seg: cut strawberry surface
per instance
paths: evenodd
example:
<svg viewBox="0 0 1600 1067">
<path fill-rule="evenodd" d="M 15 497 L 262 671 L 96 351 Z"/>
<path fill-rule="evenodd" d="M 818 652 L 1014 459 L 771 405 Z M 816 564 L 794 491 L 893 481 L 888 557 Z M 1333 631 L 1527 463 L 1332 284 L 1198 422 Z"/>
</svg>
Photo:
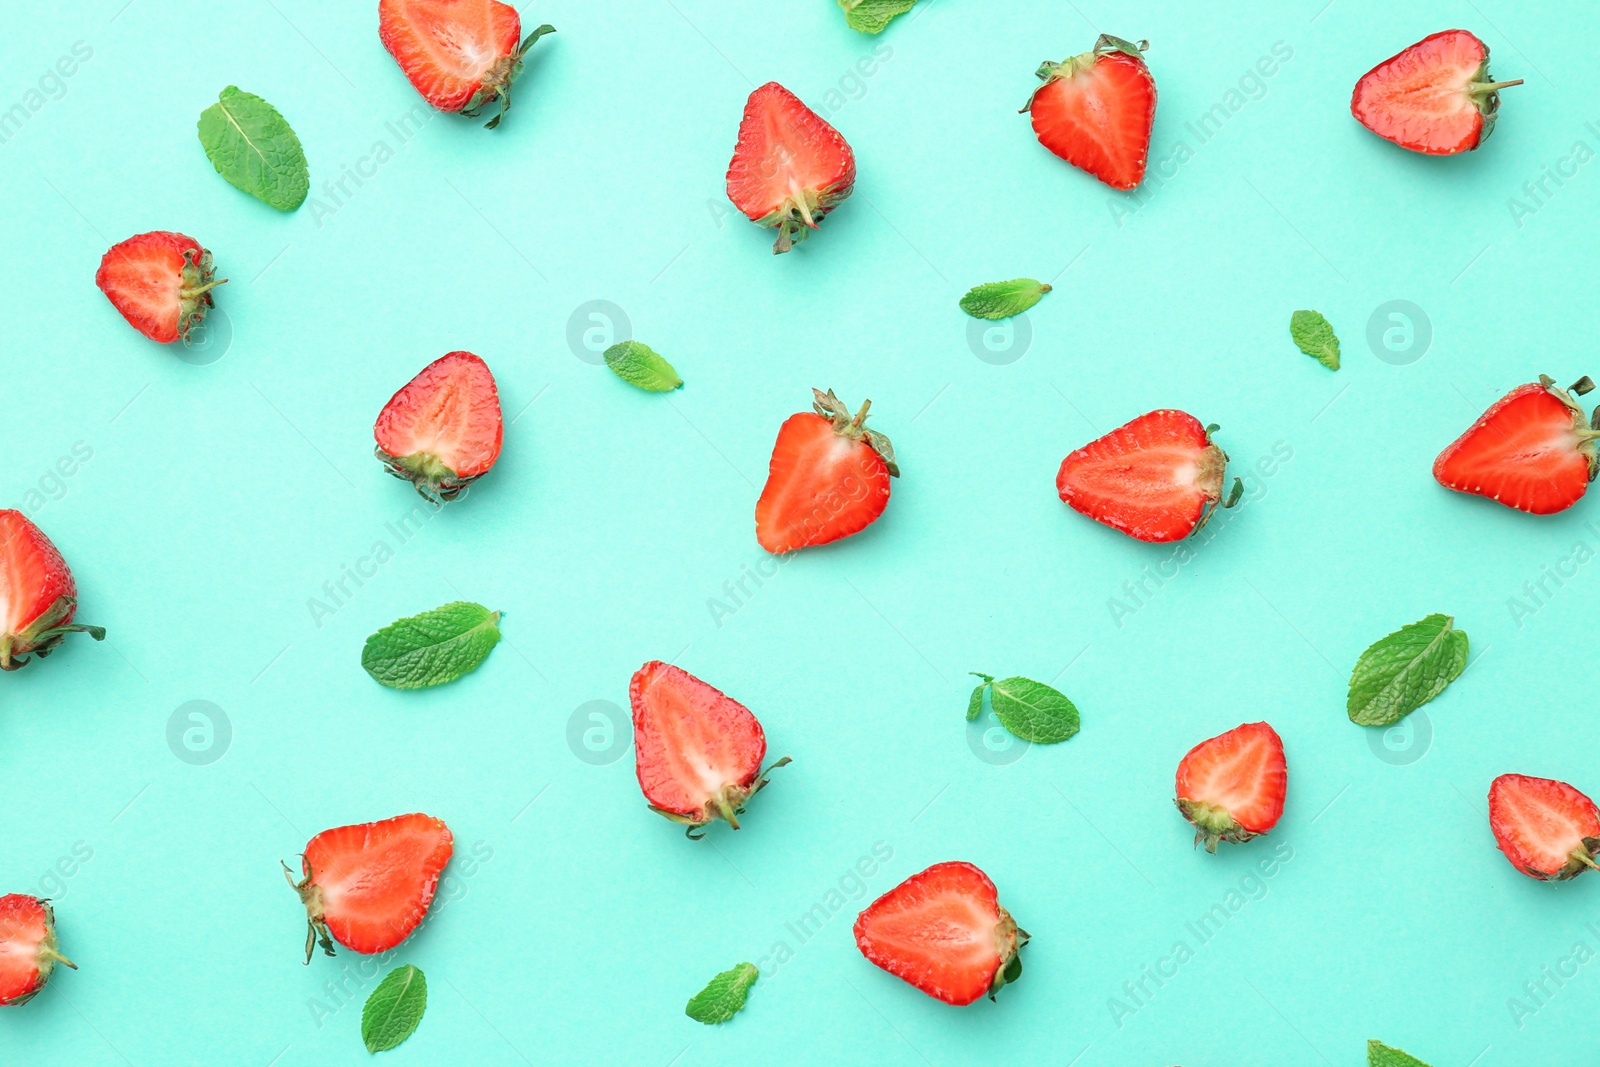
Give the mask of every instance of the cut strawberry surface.
<svg viewBox="0 0 1600 1067">
<path fill-rule="evenodd" d="M 510 91 L 532 44 L 555 28 L 544 24 L 519 43 L 521 20 L 515 8 L 495 0 L 379 0 L 380 38 L 418 92 L 437 110 L 476 116 L 482 107 L 498 99 L 502 107 L 487 126 L 495 128 L 510 106 Z"/>
<path fill-rule="evenodd" d="M 1432 468 L 1438 483 L 1456 491 L 1486 497 L 1516 510 L 1543 515 L 1564 511 L 1584 495 L 1599 466 L 1596 440 L 1600 435 L 1568 392 L 1554 387 L 1553 380 L 1543 375 L 1539 382 L 1519 386 L 1489 408 L 1464 434 L 1440 453 Z M 1573 385 L 1572 392 L 1582 395 L 1594 386 L 1586 377 Z"/>
<path fill-rule="evenodd" d="M 202 322 L 208 309 L 214 306 L 211 290 L 228 279 L 214 279 L 211 254 L 191 238 L 179 233 L 156 231 L 133 236 L 113 246 L 104 255 L 96 275 L 96 284 L 128 322 L 148 338 L 165 344 L 185 337 Z"/>
<path fill-rule="evenodd" d="M 98 641 L 105 637 L 104 628 L 73 623 L 77 602 L 75 581 L 62 555 L 43 532 L 18 510 L 0 510 L 0 670 L 14 670 L 26 663 L 29 654 L 45 657 L 71 632 L 85 632 Z"/>
<path fill-rule="evenodd" d="M 1045 83 L 1022 110 L 1031 114 L 1033 128 L 1039 141 L 1053 153 L 1116 189 L 1131 190 L 1142 181 L 1147 164 L 1156 104 L 1156 86 L 1142 55 L 1146 42 L 1135 44 L 1102 34 L 1092 51 L 1068 58 L 1061 63 L 1045 62 L 1035 74 Z"/>
<path fill-rule="evenodd" d="M 832 393 L 813 389 L 814 411 L 792 415 L 781 427 L 769 464 L 769 474 L 756 508 L 757 539 L 766 551 L 776 554 L 831 542 L 861 531 L 884 513 L 890 494 L 890 478 L 900 474 L 891 443 L 882 433 L 864 428 L 871 402 L 867 400 L 855 415 Z"/>
<path fill-rule="evenodd" d="M 433 362 L 395 394 L 384 407 L 375 423 L 376 455 L 395 476 L 412 482 L 425 498 L 451 500 L 491 468 L 499 456 L 503 441 L 502 415 L 495 379 L 484 361 L 470 352 L 456 351 Z"/>
<path fill-rule="evenodd" d="M 1060 498 L 1076 511 L 1145 542 L 1171 542 L 1185 537 L 1197 530 L 1221 499 L 1227 456 L 1209 437 L 1216 427 L 1207 428 L 1187 412 L 1165 409 L 1147 413 L 1066 456 L 1055 480 Z M 1238 480 L 1225 506 L 1233 506 L 1243 489 Z"/>
<path fill-rule="evenodd" d="M 773 252 L 784 253 L 818 226 L 821 219 L 852 193 L 856 172 L 853 151 L 838 131 L 777 82 L 770 82 L 750 93 L 741 121 L 737 144 L 726 176 L 728 197 L 751 220 L 778 231 Z"/>
<path fill-rule="evenodd" d="M 1494 780 L 1489 793 L 1489 820 L 1497 845 L 1516 869 L 1539 880 L 1566 880 L 1597 866 L 1595 857 L 1600 854 L 1600 810 L 1590 798 L 1572 786 L 1560 781 L 1516 774 L 1504 774 Z"/>
<path fill-rule="evenodd" d="M 1286 796 L 1287 770 L 1281 737 L 1265 722 L 1243 725 L 1193 747 L 1180 762 L 1175 781 L 1176 803 L 1182 815 L 1196 827 L 1195 843 L 1215 854 L 1219 842 L 1243 842 L 1272 830 L 1282 815 Z"/>
<path fill-rule="evenodd" d="M 1448 155 L 1476 149 L 1491 133 L 1499 107 L 1498 91 L 1523 81 L 1493 82 L 1488 74 L 1489 54 L 1486 44 L 1465 30 L 1450 30 L 1431 35 L 1373 68 L 1358 81 L 1352 96 L 1351 113 L 1372 132 L 1407 149 L 1425 154 Z"/>
<path fill-rule="evenodd" d="M 652 809 L 673 821 L 687 826 L 690 838 L 703 837 L 703 828 L 719 817 L 738 830 L 738 816 L 752 797 L 768 783 L 761 765 L 767 749 L 762 726 L 745 706 L 680 668 L 655 660 L 642 666 L 633 677 L 630 687 L 638 783 Z M 787 756 L 767 770 L 788 764 Z"/>
<path fill-rule="evenodd" d="M 19 1006 L 29 1001 L 45 987 L 58 963 L 76 970 L 76 965 L 59 953 L 52 910 L 47 900 L 20 894 L 0 895 L 0 1006 Z"/>
<path fill-rule="evenodd" d="M 860 913 L 853 927 L 858 948 L 869 961 L 931 996 L 954 1005 L 967 1005 L 987 994 L 992 996 L 1022 973 L 1018 951 L 1029 939 L 999 902 L 996 887 L 982 870 L 967 862 L 943 862 L 914 875 L 883 895 Z"/>
<path fill-rule="evenodd" d="M 319 941 L 326 956 L 335 955 L 330 937 L 353 951 L 369 954 L 385 951 L 403 942 L 419 925 L 431 905 L 440 875 L 453 853 L 453 837 L 443 821 L 421 814 L 409 814 L 377 822 L 339 827 L 322 832 L 310 841 L 302 858 L 303 881 L 294 885 L 307 911 L 306 963 Z"/>
</svg>

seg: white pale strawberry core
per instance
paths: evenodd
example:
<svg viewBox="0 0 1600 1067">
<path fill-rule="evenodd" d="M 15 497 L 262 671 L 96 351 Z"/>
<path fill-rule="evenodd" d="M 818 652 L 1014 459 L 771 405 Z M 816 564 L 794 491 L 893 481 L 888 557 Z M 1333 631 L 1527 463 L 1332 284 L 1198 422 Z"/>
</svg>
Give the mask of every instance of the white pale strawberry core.
<svg viewBox="0 0 1600 1067">
<path fill-rule="evenodd" d="M 656 709 L 659 727 L 667 742 L 663 749 L 663 757 L 670 769 L 670 778 L 686 792 L 696 808 L 702 808 L 715 797 L 720 796 L 728 785 L 737 784 L 742 775 L 742 768 L 729 762 L 729 751 L 725 746 L 717 745 L 715 736 L 707 732 L 705 723 L 695 701 L 674 687 L 658 685 L 650 695 Z"/>
</svg>

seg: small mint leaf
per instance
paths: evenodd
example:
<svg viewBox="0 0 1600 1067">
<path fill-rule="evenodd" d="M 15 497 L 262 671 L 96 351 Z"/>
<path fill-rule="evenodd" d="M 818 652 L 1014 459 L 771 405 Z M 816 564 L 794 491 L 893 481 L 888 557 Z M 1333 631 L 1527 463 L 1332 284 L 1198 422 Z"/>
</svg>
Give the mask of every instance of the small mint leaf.
<svg viewBox="0 0 1600 1067">
<path fill-rule="evenodd" d="M 382 685 L 402 689 L 423 688 L 452 681 L 476 669 L 501 637 L 498 626 L 501 615 L 475 603 L 454 602 L 415 616 L 402 618 L 369 636 L 362 651 L 362 667 Z"/>
<path fill-rule="evenodd" d="M 309 173 L 303 149 L 291 126 L 272 105 L 260 97 L 230 85 L 221 92 L 218 102 L 203 111 L 198 124 L 199 137 L 209 160 L 225 181 L 281 211 L 293 211 L 303 203 L 309 191 Z"/>
<path fill-rule="evenodd" d="M 976 687 L 971 695 L 966 717 L 967 722 L 974 721 L 980 716 L 982 709 L 983 695 L 989 683 L 985 682 Z"/>
<path fill-rule="evenodd" d="M 427 997 L 426 982 L 422 970 L 408 964 L 391 971 L 372 992 L 363 1007 L 361 1024 L 363 1041 L 370 1054 L 393 1049 L 409 1038 L 416 1029 L 425 1012 Z"/>
<path fill-rule="evenodd" d="M 1469 641 L 1465 632 L 1454 629 L 1452 617 L 1435 613 L 1384 637 L 1363 652 L 1351 674 L 1346 710 L 1351 721 L 1364 726 L 1389 726 L 1433 699 L 1464 671 L 1468 659 Z"/>
<path fill-rule="evenodd" d="M 1429 1065 L 1402 1051 L 1385 1045 L 1375 1040 L 1368 1040 L 1368 1067 L 1429 1067 Z"/>
<path fill-rule="evenodd" d="M 838 0 L 840 7 L 845 11 L 847 23 L 851 28 L 863 33 L 874 34 L 881 33 L 895 17 L 911 10 L 917 0 Z"/>
<path fill-rule="evenodd" d="M 1305 354 L 1313 357 L 1331 370 L 1338 370 L 1340 366 L 1340 356 L 1339 343 L 1332 326 L 1324 316 L 1318 312 L 1309 310 L 1296 310 L 1291 317 L 1291 337 L 1298 348 Z"/>
<path fill-rule="evenodd" d="M 670 391 L 681 387 L 683 382 L 671 364 L 646 345 L 630 340 L 613 345 L 605 351 L 604 358 L 607 365 L 618 377 L 644 390 L 662 392 Z"/>
<path fill-rule="evenodd" d="M 726 1022 L 744 1008 L 749 989 L 758 978 L 758 971 L 754 964 L 745 962 L 717 975 L 686 1004 L 686 1013 L 690 1018 L 708 1025 Z"/>
<path fill-rule="evenodd" d="M 1055 743 L 1066 740 L 1078 732 L 1080 727 L 1079 713 L 1071 701 L 1052 687 L 1026 678 L 1012 677 L 992 683 L 991 702 L 996 716 L 1004 727 L 1014 735 L 1032 743 Z"/>
<path fill-rule="evenodd" d="M 1032 279 L 1023 278 L 1004 282 L 988 283 L 974 287 L 960 301 L 960 308 L 971 317 L 993 320 L 1012 317 L 1033 307 L 1053 287 Z"/>
</svg>

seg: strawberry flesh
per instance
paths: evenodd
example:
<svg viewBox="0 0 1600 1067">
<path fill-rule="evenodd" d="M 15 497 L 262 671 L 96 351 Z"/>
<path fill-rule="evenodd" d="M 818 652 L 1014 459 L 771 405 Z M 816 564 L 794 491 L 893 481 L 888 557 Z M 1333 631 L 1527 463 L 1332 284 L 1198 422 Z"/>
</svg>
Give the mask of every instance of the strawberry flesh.
<svg viewBox="0 0 1600 1067">
<path fill-rule="evenodd" d="M 986 994 L 992 996 L 1021 973 L 1018 951 L 1029 938 L 999 903 L 994 883 L 977 867 L 967 862 L 943 862 L 910 877 L 862 910 L 853 927 L 858 948 L 870 962 L 935 998 L 953 1005 L 968 1005 Z"/>
<path fill-rule="evenodd" d="M 451 500 L 494 465 L 503 443 L 503 422 L 496 383 L 484 360 L 469 352 L 459 351 L 447 354 L 427 366 L 388 401 L 375 423 L 376 455 L 396 477 L 411 481 L 425 498 Z"/>
<path fill-rule="evenodd" d="M 821 219 L 852 193 L 856 172 L 853 151 L 838 131 L 776 81 L 755 89 L 748 99 L 739 128 L 738 140 L 726 177 L 728 197 L 751 220 L 778 231 L 773 252 L 784 253 L 818 226 Z"/>
<path fill-rule="evenodd" d="M 1518 81 L 1493 83 L 1488 74 L 1489 54 L 1485 43 L 1465 30 L 1450 30 L 1431 35 L 1373 68 L 1356 83 L 1350 108 L 1356 119 L 1377 135 L 1403 147 L 1423 154 L 1450 155 L 1476 149 L 1492 130 L 1499 103 L 1498 90 L 1522 83 Z"/>
<path fill-rule="evenodd" d="M 520 17 L 516 9 L 497 0 L 379 0 L 380 38 L 415 88 L 437 111 L 475 115 L 484 106 L 499 98 L 503 106 L 488 126 L 494 128 L 510 105 L 510 87 L 522 68 L 526 50 L 541 36 L 555 30 L 543 25 L 520 44 Z"/>
<path fill-rule="evenodd" d="M 888 438 L 864 427 L 870 400 L 855 415 L 830 391 L 814 390 L 814 411 L 795 414 L 782 425 L 769 463 L 769 475 L 756 507 L 757 540 L 767 552 L 777 554 L 828 543 L 859 532 L 884 513 L 890 494 L 890 478 L 899 474 Z"/>
<path fill-rule="evenodd" d="M 1517 870 L 1539 880 L 1567 880 L 1597 865 L 1594 858 L 1600 854 L 1600 811 L 1589 797 L 1570 785 L 1560 781 L 1508 773 L 1493 780 L 1489 794 L 1489 820 L 1498 847 Z"/>
<path fill-rule="evenodd" d="M 1176 803 L 1182 813 L 1197 829 L 1195 842 L 1214 854 L 1220 841 L 1242 842 L 1270 831 L 1282 816 L 1286 796 L 1287 770 L 1281 737 L 1265 722 L 1243 725 L 1193 747 L 1180 762 L 1175 781 Z"/>
<path fill-rule="evenodd" d="M 1227 455 L 1210 440 L 1208 429 L 1186 412 L 1164 409 L 1145 414 L 1066 456 L 1058 472 L 1056 487 L 1062 500 L 1076 511 L 1144 542 L 1171 542 L 1193 534 L 1221 498 Z"/>
<path fill-rule="evenodd" d="M 1045 82 L 1023 110 L 1031 114 L 1033 129 L 1041 144 L 1058 156 L 1116 189 L 1131 190 L 1142 181 L 1147 164 L 1156 104 L 1156 86 L 1138 46 L 1107 35 L 1100 38 L 1093 51 L 1069 58 L 1060 64 L 1046 62 L 1036 73 Z"/>
<path fill-rule="evenodd" d="M 15 670 L 27 661 L 26 654 L 46 656 L 71 632 L 87 632 L 97 641 L 104 638 L 104 628 L 75 624 L 76 588 L 74 579 L 62 555 L 43 532 L 18 510 L 0 510 L 0 670 Z"/>
<path fill-rule="evenodd" d="M 1541 515 L 1559 512 L 1575 504 L 1585 493 L 1597 467 L 1596 433 L 1572 397 L 1546 378 L 1516 388 L 1491 406 L 1465 433 L 1440 453 L 1432 469 L 1438 483 L 1455 491 L 1484 496 L 1512 509 Z"/>
<path fill-rule="evenodd" d="M 0 896 L 0 1006 L 18 1006 L 30 1000 L 44 988 L 58 963 L 76 970 L 76 965 L 58 952 L 52 909 L 47 900 L 19 894 Z"/>
<path fill-rule="evenodd" d="M 636 756 L 636 772 L 640 787 L 652 809 L 673 821 L 687 826 L 691 837 L 699 837 L 694 832 L 720 817 L 738 830 L 738 817 L 747 801 L 767 783 L 761 765 L 766 753 L 766 741 L 761 725 L 746 707 L 684 670 L 657 660 L 644 664 L 633 676 L 630 689 Z M 786 757 L 773 767 L 788 763 Z"/>
<path fill-rule="evenodd" d="M 143 335 L 164 344 L 183 338 L 202 322 L 208 309 L 214 305 L 211 289 L 227 280 L 214 280 L 211 254 L 190 237 L 174 232 L 156 231 L 133 236 L 111 247 L 104 255 L 96 275 L 96 284 L 125 319 Z"/>
<path fill-rule="evenodd" d="M 352 950 L 364 954 L 383 952 L 400 944 L 417 928 L 431 905 L 440 875 L 453 853 L 453 838 L 445 822 L 422 814 L 409 814 L 377 822 L 339 827 L 319 833 L 308 844 L 302 858 L 303 882 L 292 883 L 300 895 L 308 916 L 307 964 L 319 939 L 325 955 L 335 955 L 329 937 Z"/>
</svg>

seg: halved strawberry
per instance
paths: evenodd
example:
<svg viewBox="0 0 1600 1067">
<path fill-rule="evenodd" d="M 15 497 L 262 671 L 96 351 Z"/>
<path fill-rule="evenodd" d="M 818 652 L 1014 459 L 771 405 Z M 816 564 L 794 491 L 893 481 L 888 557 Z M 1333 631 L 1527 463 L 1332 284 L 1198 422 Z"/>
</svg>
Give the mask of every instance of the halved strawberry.
<svg viewBox="0 0 1600 1067">
<path fill-rule="evenodd" d="M 1035 92 L 1021 112 L 1031 113 L 1033 128 L 1041 144 L 1066 161 L 1117 189 L 1131 190 L 1139 184 L 1145 174 L 1156 106 L 1156 86 L 1142 55 L 1148 42 L 1131 43 L 1109 35 L 1101 35 L 1092 50 L 1058 63 L 1047 61 L 1035 73 L 1045 84 Z"/>
<path fill-rule="evenodd" d="M 41 991 L 50 979 L 57 963 L 76 970 L 76 964 L 59 953 L 52 910 L 48 900 L 20 894 L 0 895 L 0 1006 L 19 1006 L 29 1001 Z"/>
<path fill-rule="evenodd" d="M 941 862 L 915 874 L 877 899 L 860 913 L 853 927 L 858 948 L 869 961 L 936 999 L 955 1005 L 968 1005 L 987 993 L 992 999 L 1001 988 L 1021 977 L 1020 949 L 1030 939 L 998 902 L 996 887 L 982 870 L 968 862 Z"/>
<path fill-rule="evenodd" d="M 380 38 L 418 92 L 437 110 L 476 117 L 484 106 L 500 98 L 502 107 L 485 126 L 495 128 L 510 108 L 512 82 L 522 71 L 526 53 L 539 38 L 556 30 L 545 23 L 519 43 L 521 19 L 516 9 L 497 0 L 379 0 Z"/>
<path fill-rule="evenodd" d="M 778 231 L 773 252 L 784 253 L 818 227 L 820 220 L 851 194 L 856 174 L 854 154 L 840 133 L 778 82 L 769 82 L 750 93 L 740 125 L 737 144 L 726 177 L 728 197 L 751 220 Z"/>
<path fill-rule="evenodd" d="M 1228 455 L 1210 440 L 1217 426 L 1205 426 L 1186 412 L 1162 408 L 1145 414 L 1068 455 L 1059 468 L 1056 484 L 1061 499 L 1076 511 L 1144 542 L 1169 542 L 1182 539 L 1201 527 L 1220 501 Z M 1238 478 L 1224 507 L 1233 507 L 1242 492 L 1242 482 Z"/>
<path fill-rule="evenodd" d="M 1600 466 L 1596 441 L 1600 436 L 1568 391 L 1554 387 L 1553 379 L 1543 375 L 1538 382 L 1519 386 L 1491 406 L 1470 428 L 1438 455 L 1432 469 L 1438 483 L 1455 491 L 1484 496 L 1513 509 L 1540 515 L 1561 512 L 1581 499 Z M 1580 396 L 1594 387 L 1586 377 L 1570 388 Z"/>
<path fill-rule="evenodd" d="M 1433 34 L 1374 67 L 1356 83 L 1350 108 L 1354 117 L 1375 134 L 1412 151 L 1440 156 L 1475 150 L 1491 133 L 1499 107 L 1498 90 L 1524 83 L 1521 79 L 1497 83 L 1490 80 L 1488 47 L 1478 38 L 1465 30 L 1450 30 Z"/>
<path fill-rule="evenodd" d="M 324 831 L 310 840 L 302 857 L 303 880 L 296 884 L 285 864 L 285 875 L 298 893 L 307 912 L 308 927 L 305 961 L 308 965 L 318 942 L 327 956 L 335 955 L 330 938 L 363 955 L 387 951 L 404 941 L 424 919 L 433 899 L 438 881 L 453 852 L 453 838 L 444 821 L 422 814 L 408 814 L 376 822 L 344 826 Z"/>
<path fill-rule="evenodd" d="M 1287 772 L 1282 740 L 1270 725 L 1263 722 L 1243 725 L 1193 747 L 1181 761 L 1176 774 L 1176 803 L 1183 816 L 1196 827 L 1195 846 L 1204 843 L 1207 852 L 1215 854 L 1219 842 L 1243 842 L 1271 831 L 1281 817 L 1285 803 Z"/>
<path fill-rule="evenodd" d="M 175 232 L 155 231 L 133 236 L 111 247 L 104 255 L 96 275 L 96 284 L 125 319 L 146 337 L 165 344 L 186 337 L 191 329 L 199 325 L 214 303 L 211 290 L 228 279 L 214 279 L 211 253 L 191 238 Z"/>
<path fill-rule="evenodd" d="M 759 544 L 774 555 L 834 541 L 864 529 L 884 512 L 890 495 L 890 478 L 899 474 L 891 442 L 883 434 L 863 427 L 872 401 L 867 400 L 855 415 L 830 391 L 813 390 L 814 411 L 792 415 L 781 427 L 770 461 L 768 477 L 756 507 L 756 528 Z"/>
<path fill-rule="evenodd" d="M 392 475 L 412 482 L 419 493 L 429 500 L 453 500 L 471 483 L 489 471 L 499 456 L 503 440 L 502 413 L 495 381 L 484 360 L 469 352 L 457 350 L 429 364 L 386 403 L 375 424 L 376 454 Z"/>
<path fill-rule="evenodd" d="M 712 821 L 720 817 L 738 830 L 738 819 L 749 799 L 767 784 L 767 773 L 790 762 L 787 756 L 762 771 L 767 746 L 761 725 L 746 707 L 677 666 L 651 660 L 634 674 L 630 687 L 638 782 L 651 808 L 675 823 L 686 824 L 688 836 L 697 840 Z"/>
<path fill-rule="evenodd" d="M 75 581 L 63 557 L 46 535 L 18 510 L 0 510 L 0 670 L 14 670 L 26 663 L 28 653 L 44 658 L 71 632 L 85 632 L 98 641 L 105 637 L 105 628 L 73 623 L 77 603 Z"/>
<path fill-rule="evenodd" d="M 1514 867 L 1530 877 L 1542 880 L 1567 880 L 1591 868 L 1600 869 L 1595 857 L 1600 856 L 1600 810 L 1590 798 L 1566 782 L 1516 774 L 1504 774 L 1495 779 L 1489 792 L 1489 821 L 1498 846 Z"/>
</svg>

